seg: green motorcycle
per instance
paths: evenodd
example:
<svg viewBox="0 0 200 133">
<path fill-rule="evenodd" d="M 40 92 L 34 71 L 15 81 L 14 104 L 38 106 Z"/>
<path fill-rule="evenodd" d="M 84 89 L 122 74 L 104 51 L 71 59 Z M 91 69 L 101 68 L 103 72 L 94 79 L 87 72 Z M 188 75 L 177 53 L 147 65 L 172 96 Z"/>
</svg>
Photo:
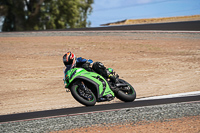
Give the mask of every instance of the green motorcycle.
<svg viewBox="0 0 200 133">
<path fill-rule="evenodd" d="M 114 99 L 116 97 L 121 100 L 125 102 L 130 102 L 134 101 L 136 97 L 136 93 L 134 89 L 130 84 L 125 81 L 121 79 L 119 79 L 119 76 L 114 74 L 113 69 L 109 68 L 108 69 L 109 72 L 116 76 L 116 81 L 117 82 L 113 83 L 108 79 L 106 79 L 100 75 L 94 72 L 89 72 L 82 68 L 72 68 L 65 73 L 64 83 L 65 81 L 66 86 L 64 87 L 71 91 L 72 96 L 80 103 L 86 106 L 94 106 L 97 102 L 110 101 Z"/>
</svg>

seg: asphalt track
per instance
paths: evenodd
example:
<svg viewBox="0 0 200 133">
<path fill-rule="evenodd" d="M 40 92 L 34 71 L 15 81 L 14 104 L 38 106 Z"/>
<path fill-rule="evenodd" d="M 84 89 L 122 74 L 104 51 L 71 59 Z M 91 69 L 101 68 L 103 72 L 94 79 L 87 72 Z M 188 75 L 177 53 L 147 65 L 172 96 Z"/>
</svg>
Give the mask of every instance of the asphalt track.
<svg viewBox="0 0 200 133">
<path fill-rule="evenodd" d="M 196 21 L 192 21 L 174 22 L 161 23 L 145 24 L 139 24 L 131 25 L 117 26 L 99 27 L 81 28 L 61 29 L 63 30 L 47 30 L 50 31 L 94 31 L 115 30 L 121 30 L 125 31 L 130 30 L 158 30 L 163 31 L 161 30 L 168 31 L 200 31 L 200 20 Z"/>
<path fill-rule="evenodd" d="M 0 118 L 0 123 L 8 122 L 13 121 L 27 120 L 36 119 L 47 117 L 58 117 L 74 115 L 86 114 L 88 113 L 103 112 L 117 110 L 119 110 L 125 108 L 130 108 L 148 106 L 157 105 L 173 103 L 189 102 L 196 101 L 200 101 L 200 95 L 198 94 L 199 95 L 187 96 L 179 97 L 165 98 L 159 99 L 141 100 L 137 100 L 133 102 L 121 103 L 108 104 L 98 105 L 90 107 L 82 107 L 68 108 L 52 110 L 41 111 L 35 112 L 21 113 L 17 114 L 1 115 Z"/>
</svg>

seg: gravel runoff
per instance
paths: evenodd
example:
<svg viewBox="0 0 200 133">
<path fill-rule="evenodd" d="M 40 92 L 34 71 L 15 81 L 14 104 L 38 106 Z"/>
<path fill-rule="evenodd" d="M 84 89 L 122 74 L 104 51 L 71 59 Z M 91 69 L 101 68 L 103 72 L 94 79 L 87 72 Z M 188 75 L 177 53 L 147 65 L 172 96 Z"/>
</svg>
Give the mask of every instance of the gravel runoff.
<svg viewBox="0 0 200 133">
<path fill-rule="evenodd" d="M 33 31 L 31 32 L 0 32 L 0 37 L 36 37 L 55 36 L 129 36 L 134 37 L 131 39 L 159 39 L 156 37 L 167 37 L 171 39 L 172 38 L 182 38 L 195 39 L 199 39 L 200 33 L 200 32 L 181 32 L 161 31 L 37 31 Z"/>
<path fill-rule="evenodd" d="M 21 132 L 43 132 L 58 131 L 76 128 L 92 126 L 93 125 L 120 124 L 124 124 L 128 122 L 137 123 L 135 122 L 144 121 L 164 121 L 168 119 L 185 117 L 188 116 L 196 116 L 200 115 L 200 103 L 199 101 L 197 102 L 186 103 L 168 104 L 154 106 L 138 107 L 132 108 L 128 108 L 117 110 L 101 112 L 97 112 L 80 114 L 76 115 L 66 116 L 51 118 L 47 118 L 31 120 L 22 121 L 14 122 L 0 123 L 0 132 L 3 133 L 10 132 L 8 133 Z"/>
</svg>

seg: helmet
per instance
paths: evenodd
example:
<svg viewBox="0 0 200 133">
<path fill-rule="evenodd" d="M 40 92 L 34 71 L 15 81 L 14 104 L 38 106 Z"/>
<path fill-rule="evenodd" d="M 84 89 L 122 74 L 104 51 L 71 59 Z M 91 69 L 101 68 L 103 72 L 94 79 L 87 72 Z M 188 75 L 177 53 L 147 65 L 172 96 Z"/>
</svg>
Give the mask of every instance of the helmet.
<svg viewBox="0 0 200 133">
<path fill-rule="evenodd" d="M 75 53 L 74 55 L 73 53 L 69 51 L 69 52 L 66 53 L 63 57 L 63 62 L 66 67 L 70 67 L 71 68 L 75 65 L 76 61 Z"/>
</svg>

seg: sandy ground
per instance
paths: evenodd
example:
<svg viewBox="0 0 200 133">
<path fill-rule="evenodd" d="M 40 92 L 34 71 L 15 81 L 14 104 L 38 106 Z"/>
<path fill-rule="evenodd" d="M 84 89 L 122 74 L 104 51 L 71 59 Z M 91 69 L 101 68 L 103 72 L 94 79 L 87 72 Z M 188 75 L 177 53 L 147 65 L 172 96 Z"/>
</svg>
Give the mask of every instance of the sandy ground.
<svg viewBox="0 0 200 133">
<path fill-rule="evenodd" d="M 67 36 L 33 37 L 0 37 L 0 115 L 15 113 L 35 111 L 82 106 L 72 98 L 71 93 L 66 93 L 63 82 L 63 67 L 62 58 L 63 54 L 70 50 L 75 53 L 77 57 L 81 56 L 94 61 L 100 61 L 108 67 L 112 67 L 120 76 L 122 78 L 130 83 L 135 89 L 137 93 L 137 98 L 162 95 L 167 94 L 181 93 L 195 91 L 200 91 L 200 38 L 199 33 L 196 38 L 191 34 L 185 34 L 159 35 L 157 38 L 155 33 L 152 38 L 147 35 L 138 37 L 134 37 L 131 33 L 127 33 L 126 36 Z M 117 99 L 116 99 L 108 103 L 117 102 L 121 102 Z"/>
</svg>

